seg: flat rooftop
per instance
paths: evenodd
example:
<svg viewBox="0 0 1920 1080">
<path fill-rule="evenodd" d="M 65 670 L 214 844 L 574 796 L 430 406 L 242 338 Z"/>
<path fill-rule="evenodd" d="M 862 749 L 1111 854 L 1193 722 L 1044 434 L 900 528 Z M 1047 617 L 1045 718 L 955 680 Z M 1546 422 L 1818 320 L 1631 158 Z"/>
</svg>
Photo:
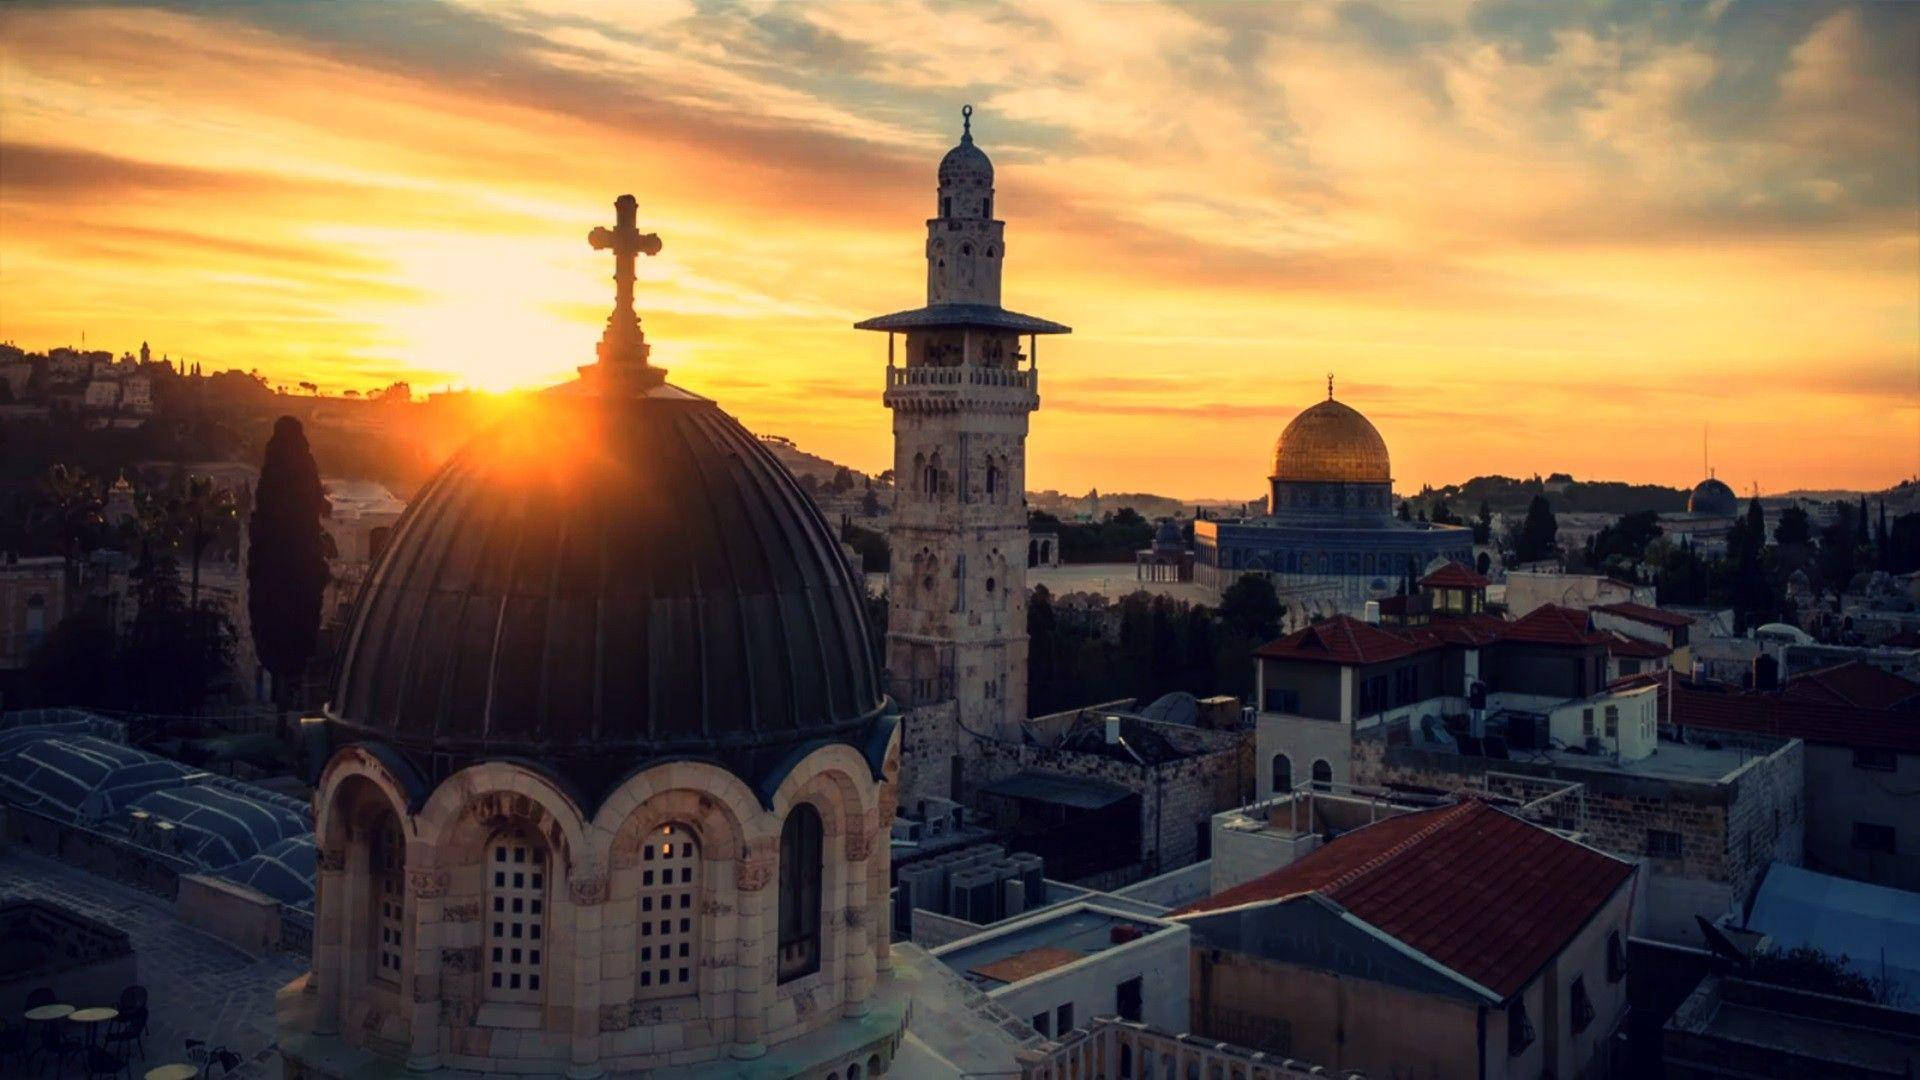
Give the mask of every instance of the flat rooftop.
<svg viewBox="0 0 1920 1080">
<path fill-rule="evenodd" d="M 1702 741 L 1679 743 L 1662 737 L 1653 753 L 1636 761 L 1616 762 L 1611 755 L 1586 754 L 1564 749 L 1523 749 L 1509 747 L 1505 758 L 1491 758 L 1457 754 L 1450 747 L 1432 743 L 1418 742 L 1411 748 L 1436 754 L 1450 754 L 1479 767 L 1498 769 L 1509 763 L 1535 764 L 1607 775 L 1714 782 L 1727 778 L 1753 760 L 1764 758 L 1786 743 L 1784 739 L 1767 751 L 1721 742 L 1716 733 L 1701 731 L 1692 735 Z M 1707 740 L 1716 741 L 1718 746 L 1702 745 Z"/>
<path fill-rule="evenodd" d="M 966 940 L 938 951 L 935 956 L 971 984 L 986 991 L 1024 980 L 1149 935 L 1180 929 L 1161 921 L 1080 905 Z"/>
</svg>

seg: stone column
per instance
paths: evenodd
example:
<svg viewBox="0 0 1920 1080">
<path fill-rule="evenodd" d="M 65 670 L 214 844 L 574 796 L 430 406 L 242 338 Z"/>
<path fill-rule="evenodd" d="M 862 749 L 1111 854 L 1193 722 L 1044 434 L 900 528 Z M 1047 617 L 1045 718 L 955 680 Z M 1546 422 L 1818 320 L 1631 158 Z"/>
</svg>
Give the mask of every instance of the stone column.
<svg viewBox="0 0 1920 1080">
<path fill-rule="evenodd" d="M 316 851 L 316 912 L 312 972 L 312 980 L 318 994 L 314 1016 L 314 1035 L 335 1035 L 339 1033 L 345 972 L 345 937 L 349 930 L 346 917 L 346 852 L 344 847 L 327 847 Z"/>
<path fill-rule="evenodd" d="M 875 962 L 868 920 L 874 916 L 869 909 L 868 877 L 873 838 L 869 824 L 864 817 L 850 821 L 845 839 L 846 879 L 844 894 L 844 996 L 843 1015 L 850 1018 L 864 1016 L 871 1008 L 868 1001 L 875 979 Z"/>
<path fill-rule="evenodd" d="M 570 1063 L 566 1074 L 569 1080 L 592 1080 L 604 1074 L 600 1064 L 600 1026 L 602 926 L 609 889 L 609 878 L 597 874 L 569 881 L 574 933 L 574 977 Z"/>
<path fill-rule="evenodd" d="M 777 892 L 772 886 L 775 874 L 778 842 L 774 839 L 761 839 L 748 844 L 744 856 L 735 865 L 735 894 L 737 902 L 735 985 L 735 1037 L 729 1053 L 740 1060 L 764 1056 L 766 1014 L 775 977 L 776 913 L 773 906 Z"/>
<path fill-rule="evenodd" d="M 405 1065 L 409 1072 L 430 1072 L 439 1068 L 440 1000 L 440 963 L 443 921 L 450 875 L 446 869 L 430 865 L 414 868 L 415 856 L 409 851 L 408 900 L 405 927 L 412 947 L 406 959 L 408 986 L 406 997 L 409 1027 L 409 1050 Z"/>
</svg>

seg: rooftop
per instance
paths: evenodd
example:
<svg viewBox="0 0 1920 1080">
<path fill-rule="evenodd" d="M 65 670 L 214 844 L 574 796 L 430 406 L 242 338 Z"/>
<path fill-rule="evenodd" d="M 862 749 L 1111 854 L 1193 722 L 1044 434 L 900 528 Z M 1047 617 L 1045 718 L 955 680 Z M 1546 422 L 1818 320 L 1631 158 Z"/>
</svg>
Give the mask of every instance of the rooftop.
<svg viewBox="0 0 1920 1080">
<path fill-rule="evenodd" d="M 1678 628 L 1691 625 L 1695 621 L 1692 617 L 1676 612 L 1631 602 L 1618 602 L 1594 606 L 1593 610 L 1606 612 L 1651 625 L 1669 628 Z"/>
<path fill-rule="evenodd" d="M 1869 709 L 1909 709 L 1920 705 L 1920 684 L 1860 660 L 1852 660 L 1794 676 L 1784 688 L 1788 695 L 1817 703 L 1838 704 Z"/>
<path fill-rule="evenodd" d="M 1546 962 L 1563 949 L 1633 875 L 1632 864 L 1562 837 L 1475 798 L 1455 805 L 1388 818 L 1348 833 L 1295 863 L 1173 912 L 1179 918 L 1315 893 L 1388 936 L 1505 999 L 1521 989 Z"/>
<path fill-rule="evenodd" d="M 1440 567 L 1419 580 L 1418 585 L 1423 588 L 1444 588 L 1465 589 L 1484 588 L 1489 585 L 1488 579 L 1475 571 L 1456 561 L 1449 560 Z"/>
<path fill-rule="evenodd" d="M 1751 691 L 1702 680 L 1645 675 L 1617 682 L 1614 686 L 1653 685 L 1660 687 L 1662 724 L 1683 728 L 1747 733 L 1785 739 L 1794 737 L 1816 745 L 1835 745 L 1920 754 L 1920 721 L 1908 712 L 1824 703 L 1784 691 Z"/>
<path fill-rule="evenodd" d="M 1912 1076 L 1920 1071 L 1920 1015 L 1913 1012 L 1718 975 L 1708 975 L 1667 1022 L 1667 1061 L 1677 1063 L 1676 1051 L 1688 1055 L 1711 1051 L 1715 1043 L 1732 1044 L 1751 1059 L 1757 1050 L 1782 1069 L 1777 1075 L 1810 1076 L 1829 1074 L 1821 1065 L 1852 1066 L 1844 1075 Z"/>
<path fill-rule="evenodd" d="M 1161 920 L 1131 915 L 1082 903 L 1056 910 L 960 941 L 936 951 L 934 955 L 976 987 L 990 990 L 1018 982 L 1151 935 L 1177 931 L 1181 928 Z"/>
</svg>

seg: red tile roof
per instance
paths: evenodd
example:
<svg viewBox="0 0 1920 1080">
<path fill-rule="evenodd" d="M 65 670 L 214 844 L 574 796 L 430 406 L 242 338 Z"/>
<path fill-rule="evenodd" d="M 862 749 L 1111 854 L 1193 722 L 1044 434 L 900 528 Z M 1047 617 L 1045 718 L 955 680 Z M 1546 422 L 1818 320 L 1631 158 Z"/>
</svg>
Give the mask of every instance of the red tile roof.
<svg viewBox="0 0 1920 1080">
<path fill-rule="evenodd" d="M 1607 649 L 1610 655 L 1618 657 L 1652 659 L 1667 657 L 1673 652 L 1672 648 L 1666 645 L 1614 633 L 1608 635 Z"/>
<path fill-rule="evenodd" d="M 1606 644 L 1611 636 L 1591 630 L 1588 611 L 1547 603 L 1507 626 L 1502 636 L 1504 640 L 1532 643 L 1568 645 Z"/>
<path fill-rule="evenodd" d="M 1634 873 L 1632 864 L 1561 837 L 1475 798 L 1455 805 L 1388 818 L 1340 837 L 1298 862 L 1172 912 L 1174 916 L 1202 914 L 1235 906 L 1317 893 L 1383 933 L 1506 999 L 1521 990 L 1551 958 L 1563 950 Z"/>
<path fill-rule="evenodd" d="M 1673 629 L 1689 626 L 1695 622 L 1692 617 L 1633 602 L 1619 602 L 1595 606 L 1593 610 L 1607 612 L 1650 625 Z"/>
<path fill-rule="evenodd" d="M 1920 699 L 1920 684 L 1858 660 L 1854 660 L 1802 674 L 1791 679 L 1785 688 L 1787 695 L 1812 701 L 1877 709 L 1890 709 L 1913 705 Z"/>
<path fill-rule="evenodd" d="M 1456 561 L 1449 561 L 1419 580 L 1418 585 L 1424 588 L 1486 588 L 1489 584 L 1488 579 L 1466 566 Z"/>
<path fill-rule="evenodd" d="M 1781 692 L 1747 691 L 1724 685 L 1674 678 L 1671 682 L 1664 676 L 1636 676 L 1642 686 L 1649 683 L 1661 687 L 1660 717 L 1662 725 L 1673 723 L 1689 730 L 1716 730 L 1758 734 L 1781 738 L 1799 738 L 1811 744 L 1857 747 L 1920 755 L 1920 717 L 1911 712 L 1822 703 Z M 1630 681 L 1622 679 L 1614 684 L 1618 688 Z"/>
<path fill-rule="evenodd" d="M 1441 643 L 1436 639 L 1410 631 L 1383 628 L 1345 615 L 1337 615 L 1256 649 L 1256 655 L 1266 658 L 1327 662 L 1343 664 L 1367 664 L 1397 659 L 1438 647 Z"/>
</svg>

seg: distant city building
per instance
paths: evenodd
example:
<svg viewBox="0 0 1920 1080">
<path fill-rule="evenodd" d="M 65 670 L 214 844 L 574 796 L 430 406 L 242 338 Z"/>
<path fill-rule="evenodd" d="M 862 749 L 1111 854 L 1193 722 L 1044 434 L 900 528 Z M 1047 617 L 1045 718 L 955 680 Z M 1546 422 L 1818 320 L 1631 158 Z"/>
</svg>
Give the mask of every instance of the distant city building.
<svg viewBox="0 0 1920 1080">
<path fill-rule="evenodd" d="M 1328 399 L 1301 412 L 1285 429 L 1276 444 L 1266 514 L 1249 518 L 1195 521 L 1195 578 L 1219 595 L 1245 573 L 1267 576 L 1296 620 L 1311 615 L 1358 614 L 1366 602 L 1390 595 L 1441 559 L 1472 563 L 1472 531 L 1466 527 L 1400 521 L 1395 518 L 1388 450 L 1379 433 L 1361 413 L 1332 398 L 1330 384 Z"/>
</svg>

